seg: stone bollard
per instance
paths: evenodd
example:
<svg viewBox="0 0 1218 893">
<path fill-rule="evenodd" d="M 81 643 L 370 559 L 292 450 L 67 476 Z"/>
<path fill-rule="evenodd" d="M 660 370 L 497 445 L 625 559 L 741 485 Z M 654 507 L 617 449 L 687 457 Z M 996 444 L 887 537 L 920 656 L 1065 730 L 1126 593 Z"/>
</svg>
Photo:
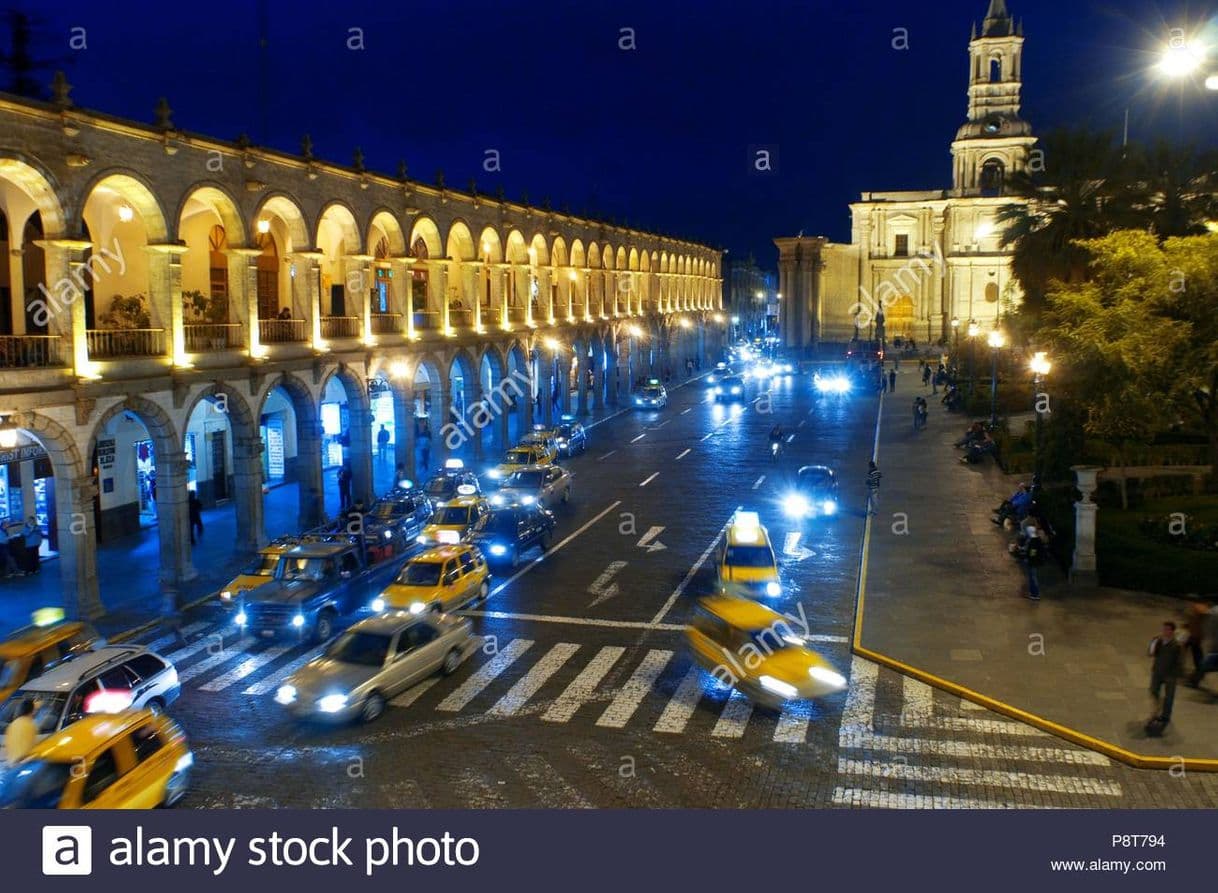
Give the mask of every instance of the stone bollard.
<svg viewBox="0 0 1218 893">
<path fill-rule="evenodd" d="M 1095 546 L 1096 542 L 1096 518 L 1098 506 L 1091 500 L 1098 484 L 1097 477 L 1102 468 L 1095 466 L 1073 466 L 1077 487 L 1082 497 L 1075 505 L 1075 543 L 1069 582 L 1074 586 L 1091 587 L 1098 585 L 1098 581 Z"/>
</svg>

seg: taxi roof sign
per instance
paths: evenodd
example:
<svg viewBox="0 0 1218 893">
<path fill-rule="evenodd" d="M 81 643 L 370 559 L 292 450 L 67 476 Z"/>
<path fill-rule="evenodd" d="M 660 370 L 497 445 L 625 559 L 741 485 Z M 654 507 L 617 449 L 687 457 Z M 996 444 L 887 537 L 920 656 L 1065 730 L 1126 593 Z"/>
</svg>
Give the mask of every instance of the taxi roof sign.
<svg viewBox="0 0 1218 893">
<path fill-rule="evenodd" d="M 760 527 L 760 522 L 759 513 L 752 511 L 737 511 L 734 516 L 733 524 L 738 527 Z"/>
<path fill-rule="evenodd" d="M 444 467 L 447 469 L 459 470 L 464 468 L 464 461 L 458 458 L 450 458 L 445 460 Z"/>
<path fill-rule="evenodd" d="M 469 496 L 473 495 L 477 492 L 475 487 L 471 484 L 462 484 L 457 487 L 457 494 L 464 496 Z"/>
<path fill-rule="evenodd" d="M 56 607 L 47 607 L 38 609 L 32 612 L 32 624 L 36 627 L 46 627 L 62 621 L 65 617 L 64 609 Z"/>
<path fill-rule="evenodd" d="M 545 425 L 542 423 L 536 423 L 532 426 L 534 431 L 540 431 L 545 430 Z"/>
<path fill-rule="evenodd" d="M 660 383 L 659 379 L 655 378 L 648 378 L 648 385 L 659 385 Z"/>
</svg>

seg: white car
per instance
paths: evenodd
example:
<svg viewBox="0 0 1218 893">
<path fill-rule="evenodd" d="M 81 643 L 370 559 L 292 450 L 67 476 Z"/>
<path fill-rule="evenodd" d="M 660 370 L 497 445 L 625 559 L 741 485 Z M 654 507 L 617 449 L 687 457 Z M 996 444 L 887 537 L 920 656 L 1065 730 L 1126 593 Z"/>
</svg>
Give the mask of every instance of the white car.
<svg viewBox="0 0 1218 893">
<path fill-rule="evenodd" d="M 551 508 L 559 503 L 569 503 L 572 486 L 572 475 L 565 469 L 556 465 L 542 466 L 528 466 L 512 473 L 503 483 L 501 487 L 490 499 L 493 506 L 500 507 L 516 504 L 527 506 L 535 505 Z"/>
</svg>

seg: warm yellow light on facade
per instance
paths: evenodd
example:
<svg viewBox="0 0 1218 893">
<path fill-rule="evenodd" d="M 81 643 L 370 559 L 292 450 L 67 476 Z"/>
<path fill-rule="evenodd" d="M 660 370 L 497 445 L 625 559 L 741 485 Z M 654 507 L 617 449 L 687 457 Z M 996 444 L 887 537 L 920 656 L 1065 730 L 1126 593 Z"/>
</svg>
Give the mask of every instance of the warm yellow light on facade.
<svg viewBox="0 0 1218 893">
<path fill-rule="evenodd" d="M 636 325 L 631 325 L 626 328 L 627 333 L 633 337 L 642 337 L 642 330 Z"/>
<path fill-rule="evenodd" d="M 1030 362 L 1030 367 L 1034 374 L 1042 377 L 1047 375 L 1051 372 L 1052 364 L 1045 351 L 1037 351 Z"/>
<path fill-rule="evenodd" d="M 265 359 L 269 354 L 269 348 L 261 343 L 251 348 L 251 356 L 255 359 Z"/>
<path fill-rule="evenodd" d="M 119 220 L 125 223 L 133 221 L 134 215 L 134 209 L 129 205 L 124 203 L 119 206 L 118 211 Z"/>
<path fill-rule="evenodd" d="M 270 232 L 270 221 L 264 218 L 257 221 L 257 232 L 264 235 Z"/>
<path fill-rule="evenodd" d="M 987 341 L 990 347 L 994 349 L 1000 349 L 1004 347 L 1006 343 L 1006 336 L 999 330 L 995 329 L 988 334 Z"/>
<path fill-rule="evenodd" d="M 18 439 L 18 428 L 10 421 L 9 417 L 4 417 L 0 424 L 0 448 L 9 449 L 16 447 Z"/>
<path fill-rule="evenodd" d="M 574 282 L 578 279 L 576 272 L 572 270 L 568 272 L 568 277 L 570 281 Z"/>
<path fill-rule="evenodd" d="M 543 339 L 543 343 L 546 348 L 551 351 L 556 351 L 562 348 L 561 344 L 555 337 L 547 337 Z"/>
<path fill-rule="evenodd" d="M 969 321 L 967 329 L 967 334 L 969 338 L 976 338 L 980 331 L 978 324 L 974 321 Z"/>
<path fill-rule="evenodd" d="M 1218 74 L 1214 74 L 1206 78 L 1205 83 L 1206 88 L 1212 91 L 1218 91 Z"/>
<path fill-rule="evenodd" d="M 389 369 L 391 377 L 398 378 L 404 378 L 408 375 L 409 367 L 407 363 L 403 360 L 395 360 L 390 365 Z"/>
<path fill-rule="evenodd" d="M 718 324 L 723 324 L 725 321 L 725 317 L 720 313 L 716 313 L 713 317 L 714 322 Z"/>
<path fill-rule="evenodd" d="M 681 318 L 679 321 L 679 326 L 684 329 L 691 329 L 693 325 L 689 319 L 685 318 Z"/>
</svg>

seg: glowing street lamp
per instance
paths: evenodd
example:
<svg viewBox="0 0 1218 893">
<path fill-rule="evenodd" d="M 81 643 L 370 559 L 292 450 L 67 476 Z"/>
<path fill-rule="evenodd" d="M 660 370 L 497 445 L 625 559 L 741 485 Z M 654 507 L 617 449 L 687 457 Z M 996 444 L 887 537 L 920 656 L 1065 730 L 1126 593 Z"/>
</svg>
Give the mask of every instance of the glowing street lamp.
<svg viewBox="0 0 1218 893">
<path fill-rule="evenodd" d="M 7 449 L 11 449 L 17 447 L 18 435 L 18 429 L 16 425 L 12 423 L 9 417 L 4 417 L 0 422 L 0 448 Z"/>
<path fill-rule="evenodd" d="M 1043 379 L 1051 373 L 1052 365 L 1045 351 L 1037 351 L 1029 363 L 1033 376 L 1033 407 L 1036 418 L 1034 453 L 1034 469 L 1032 485 L 1032 496 L 1034 501 L 1039 498 L 1042 478 L 1043 436 L 1043 416 L 1048 411 L 1047 407 L 1042 412 L 1041 403 L 1041 390 Z"/>
<path fill-rule="evenodd" d="M 132 221 L 134 217 L 134 211 L 130 205 L 124 203 L 119 206 L 118 211 L 118 216 L 121 222 L 127 223 Z"/>
<path fill-rule="evenodd" d="M 998 375 L 997 365 L 999 352 L 1006 344 L 1006 337 L 1000 330 L 996 329 L 988 333 L 987 340 L 988 344 L 991 349 L 992 361 L 991 400 L 991 418 L 990 422 L 991 428 L 995 428 L 998 422 L 997 409 L 997 397 Z"/>
<path fill-rule="evenodd" d="M 265 236 L 270 231 L 271 225 L 268 219 L 263 218 L 257 221 L 257 232 Z"/>
<path fill-rule="evenodd" d="M 689 319 L 685 318 L 679 318 L 679 326 L 684 329 L 691 329 L 693 324 Z"/>
<path fill-rule="evenodd" d="M 1208 90 L 1214 91 L 1218 91 L 1218 74 L 1214 74 L 1206 78 L 1205 85 Z"/>
<path fill-rule="evenodd" d="M 1182 33 L 1176 32 L 1163 52 L 1157 65 L 1159 72 L 1170 78 L 1185 78 L 1197 72 L 1205 62 L 1208 48 L 1198 40 L 1185 38 Z"/>
</svg>

